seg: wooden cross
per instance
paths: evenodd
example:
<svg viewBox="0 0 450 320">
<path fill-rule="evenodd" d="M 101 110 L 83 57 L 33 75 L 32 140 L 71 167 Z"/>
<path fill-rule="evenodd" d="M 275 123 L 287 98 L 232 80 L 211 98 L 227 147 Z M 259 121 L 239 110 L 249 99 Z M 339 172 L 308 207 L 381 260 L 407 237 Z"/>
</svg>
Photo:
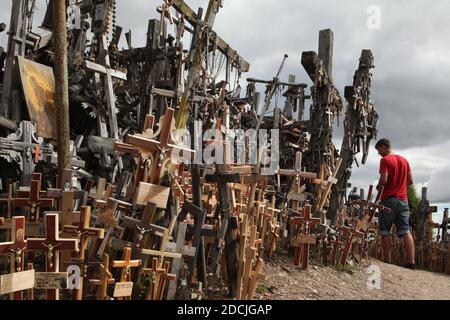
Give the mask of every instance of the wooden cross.
<svg viewBox="0 0 450 320">
<path fill-rule="evenodd" d="M 174 109 L 167 107 L 165 114 L 160 125 L 159 141 L 153 139 L 143 134 L 129 135 L 126 140 L 128 144 L 139 150 L 142 157 L 146 159 L 152 157 L 151 167 L 148 182 L 155 184 L 159 184 L 163 168 L 163 164 L 173 150 L 178 151 L 183 151 L 191 153 L 191 154 L 196 152 L 188 148 L 181 147 L 170 143 L 170 137 L 172 128 L 173 118 L 175 111 Z"/>
<path fill-rule="evenodd" d="M 375 202 L 372 202 L 373 185 L 370 185 L 367 197 L 367 200 L 354 200 L 350 202 L 350 205 L 358 205 L 363 210 L 364 216 L 360 218 L 356 226 L 356 230 L 366 232 L 369 224 L 373 219 L 376 210 L 382 210 L 389 213 L 393 211 L 389 208 L 379 204 L 378 203 L 380 200 L 383 193 L 384 188 L 380 189 L 378 192 Z"/>
<path fill-rule="evenodd" d="M 165 229 L 153 224 L 152 223 L 154 219 L 157 209 L 155 204 L 151 202 L 148 202 L 143 211 L 141 221 L 127 216 L 123 217 L 122 226 L 123 227 L 132 229 L 134 232 L 134 242 L 136 248 L 144 248 L 147 241 L 148 236 L 151 232 L 155 232 L 159 231 L 161 232 Z"/>
<path fill-rule="evenodd" d="M 145 296 L 145 300 L 162 300 L 164 293 L 167 281 L 171 281 L 176 280 L 176 274 L 169 274 L 170 264 L 168 261 L 166 261 L 163 268 L 160 267 L 160 262 L 159 258 L 153 258 L 152 263 L 152 268 L 144 268 L 142 273 L 148 273 L 152 274 L 152 280 Z"/>
<path fill-rule="evenodd" d="M 183 254 L 171 252 L 166 251 L 169 241 L 170 236 L 169 233 L 169 229 L 165 229 L 164 232 L 159 250 L 147 249 L 141 249 L 140 252 L 142 255 L 146 255 L 159 257 L 162 259 L 166 258 L 181 259 Z"/>
<path fill-rule="evenodd" d="M 84 261 L 84 255 L 87 248 L 89 238 L 104 239 L 104 228 L 90 228 L 91 207 L 83 206 L 81 210 L 80 218 L 78 226 L 67 225 L 63 227 L 63 232 L 72 236 L 76 236 L 78 243 L 80 249 L 78 258 Z"/>
<path fill-rule="evenodd" d="M 112 262 L 112 267 L 115 268 L 121 268 L 121 273 L 119 282 L 126 282 L 131 281 L 131 268 L 140 266 L 142 262 L 141 260 L 131 260 L 131 253 L 132 249 L 129 247 L 125 247 L 127 248 L 124 248 L 123 256 L 123 260 L 117 260 Z"/>
<path fill-rule="evenodd" d="M 13 190 L 13 186 L 12 182 L 9 182 L 8 185 L 8 191 L 5 197 L 1 197 L 0 199 L 0 203 L 4 202 L 7 206 L 7 211 L 6 209 L 7 217 L 5 218 L 9 219 L 11 218 L 13 210 L 14 210 L 14 205 Z M 1 221 L 4 218 L 0 218 Z M 0 221 L 0 225 L 2 224 Z"/>
<path fill-rule="evenodd" d="M 218 192 L 218 198 L 221 208 L 221 216 L 222 220 L 221 224 L 222 232 L 219 233 L 218 243 L 214 246 L 213 259 L 211 266 L 211 273 L 216 274 L 218 264 L 221 253 L 222 242 L 225 242 L 225 258 L 227 267 L 229 287 L 234 297 L 236 293 L 236 277 L 233 271 L 237 264 L 237 259 L 236 255 L 237 249 L 237 243 L 233 239 L 233 228 L 230 222 L 232 218 L 230 210 L 229 191 L 228 183 L 240 183 L 240 174 L 228 173 L 225 170 L 225 165 L 221 164 L 217 164 L 215 174 L 206 176 L 206 182 L 213 182 L 217 184 Z"/>
<path fill-rule="evenodd" d="M 110 258 L 108 254 L 104 254 L 104 259 L 103 263 L 100 264 L 99 269 L 99 279 L 90 279 L 89 282 L 93 285 L 99 286 L 98 287 L 96 294 L 96 300 L 108 300 L 107 290 L 108 286 L 114 284 L 115 280 L 112 274 L 109 269 L 109 262 Z"/>
<path fill-rule="evenodd" d="M 341 158 L 337 160 L 337 163 L 335 168 L 333 172 L 329 177 L 327 181 L 327 186 L 324 192 L 322 192 L 320 200 L 318 205 L 316 209 L 316 211 L 321 211 L 323 208 L 325 204 L 328 199 L 328 195 L 329 195 L 333 186 L 334 185 L 338 182 L 336 178 L 335 178 L 339 170 L 343 160 Z"/>
<path fill-rule="evenodd" d="M 28 239 L 28 250 L 37 251 L 46 251 L 46 272 L 58 272 L 59 268 L 59 251 L 78 251 L 78 243 L 76 239 L 65 239 L 59 238 L 59 217 L 58 213 L 45 213 L 45 238 L 34 238 Z M 47 300 L 58 300 L 58 290 L 47 290 Z"/>
<path fill-rule="evenodd" d="M 205 220 L 206 213 L 200 208 L 185 200 L 181 211 L 178 215 L 178 222 L 182 222 L 186 217 L 188 213 L 194 216 L 195 222 L 194 232 L 192 238 L 192 246 L 195 251 L 194 255 L 186 257 L 188 266 L 189 273 L 188 278 L 188 286 L 192 283 L 194 275 L 195 267 L 199 253 L 200 245 L 202 238 L 202 232 Z M 202 259 L 204 259 L 204 251 L 200 253 Z"/>
<path fill-rule="evenodd" d="M 339 237 L 334 238 L 336 239 L 330 241 L 332 248 L 330 255 L 330 260 L 332 265 L 336 265 L 338 257 L 338 255 L 341 243 Z"/>
<path fill-rule="evenodd" d="M 142 262 L 141 260 L 131 260 L 131 250 L 133 250 L 129 247 L 125 247 L 127 248 L 124 248 L 123 256 L 123 260 L 117 260 L 112 262 L 112 267 L 115 268 L 121 268 L 121 273 L 119 282 L 131 282 L 132 277 L 131 276 L 131 268 L 140 266 Z M 127 297 L 125 298 L 129 299 L 132 297 Z"/>
<path fill-rule="evenodd" d="M 116 216 L 116 212 L 118 207 L 118 201 L 114 199 L 109 199 L 107 203 L 102 202 L 98 209 L 100 213 L 98 214 L 98 218 L 104 228 L 107 228 L 107 232 L 103 239 L 103 240 L 97 252 L 98 257 L 103 257 L 104 252 L 110 241 L 111 236 L 114 230 L 120 224 Z"/>
<path fill-rule="evenodd" d="M 41 188 L 41 184 L 40 180 L 32 180 L 30 188 L 29 197 L 27 198 L 18 198 L 14 199 L 14 207 L 23 207 L 28 208 L 29 212 L 29 222 L 38 222 L 39 220 L 40 208 L 52 208 L 54 205 L 54 199 L 48 198 L 41 198 L 40 193 Z"/>
<path fill-rule="evenodd" d="M 12 227 L 12 242 L 0 243 L 0 255 L 4 254 L 8 254 L 12 256 L 10 268 L 11 273 L 24 271 L 24 253 L 27 248 L 27 240 L 25 240 L 25 217 L 21 216 L 17 216 L 12 218 L 13 222 Z M 14 300 L 22 300 L 23 296 L 21 291 L 11 293 L 11 298 Z"/>
<path fill-rule="evenodd" d="M 248 300 L 253 300 L 257 287 L 257 285 L 260 280 L 264 280 L 266 276 L 263 272 L 264 268 L 264 261 L 260 258 L 259 258 L 251 275 L 249 287 L 248 294 L 246 298 Z"/>
<path fill-rule="evenodd" d="M 320 224 L 320 218 L 311 218 L 311 205 L 306 205 L 303 209 L 303 217 L 295 217 L 291 218 L 291 225 L 302 225 L 303 232 L 300 236 L 296 236 L 292 241 L 292 246 L 297 247 L 296 251 L 294 264 L 298 266 L 300 263 L 301 258 L 301 268 L 305 270 L 308 268 L 309 258 L 309 251 L 310 245 L 314 245 L 316 242 L 315 236 L 310 233 L 311 227 Z M 301 251 L 299 250 L 301 246 Z"/>
<path fill-rule="evenodd" d="M 353 242 L 353 239 L 356 237 L 362 238 L 364 237 L 364 233 L 360 231 L 359 232 L 356 228 L 352 228 L 345 226 L 340 228 L 345 235 L 347 236 L 347 240 L 345 242 L 344 248 L 341 256 L 340 263 L 343 267 L 347 262 L 347 260 L 351 250 Z"/>
<path fill-rule="evenodd" d="M 78 258 L 74 258 L 73 260 L 66 262 L 66 265 L 74 265 L 79 266 L 82 272 L 80 276 L 80 287 L 75 289 L 72 295 L 72 300 L 86 300 L 87 297 L 89 280 L 88 277 L 89 268 L 94 264 L 100 264 L 100 262 L 93 262 L 89 261 L 89 256 L 85 253 L 78 255 L 83 257 L 82 259 Z"/>
</svg>

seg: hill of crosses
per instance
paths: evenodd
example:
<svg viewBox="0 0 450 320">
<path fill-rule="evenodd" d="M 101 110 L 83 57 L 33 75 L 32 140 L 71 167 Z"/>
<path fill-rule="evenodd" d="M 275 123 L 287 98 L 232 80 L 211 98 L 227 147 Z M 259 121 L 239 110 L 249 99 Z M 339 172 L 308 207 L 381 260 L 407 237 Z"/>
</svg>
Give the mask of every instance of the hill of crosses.
<svg viewBox="0 0 450 320">
<path fill-rule="evenodd" d="M 122 29 L 117 20 L 117 0 L 95 0 L 47 1 L 42 21 L 33 18 L 36 10 L 35 0 L 13 0 L 9 22 L 0 23 L 0 31 L 7 43 L 0 53 L 0 300 L 179 300 L 256 299 L 267 274 L 267 263 L 282 255 L 290 259 L 292 270 L 323 266 L 345 268 L 383 257 L 378 222 L 379 212 L 391 210 L 378 203 L 383 191 L 371 185 L 364 190 L 349 187 L 353 166 L 366 164 L 370 147 L 377 137 L 378 114 L 371 98 L 375 56 L 370 49 L 361 50 L 359 61 L 354 61 L 354 81 L 341 90 L 335 86 L 333 72 L 333 30 L 318 30 L 318 48 L 299 48 L 296 56 L 281 55 L 270 79 L 251 79 L 251 66 L 229 39 L 224 39 L 215 31 L 214 23 L 226 1 L 210 0 L 207 8 L 192 8 L 182 0 L 165 0 L 155 9 L 159 18 L 141 22 L 147 26 L 145 46 L 133 47 L 133 32 Z M 411 230 L 415 241 L 417 268 L 450 275 L 449 220 L 447 210 L 441 223 L 434 223 L 431 216 L 438 208 L 430 205 L 425 187 L 420 202 L 412 209 Z M 395 237 L 392 246 L 392 263 L 401 265 L 407 262 L 402 240 Z M 295 75 L 286 75 L 283 70 L 287 59 L 298 61 L 298 71 L 306 72 L 302 83 Z M 344 133 L 342 145 L 336 146 L 334 137 L 338 120 Z"/>
</svg>

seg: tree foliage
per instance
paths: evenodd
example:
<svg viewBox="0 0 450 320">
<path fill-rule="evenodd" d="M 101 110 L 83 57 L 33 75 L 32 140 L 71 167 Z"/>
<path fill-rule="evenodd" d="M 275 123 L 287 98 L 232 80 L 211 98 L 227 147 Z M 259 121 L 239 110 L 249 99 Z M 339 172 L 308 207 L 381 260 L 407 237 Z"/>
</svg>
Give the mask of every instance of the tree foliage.
<svg viewBox="0 0 450 320">
<path fill-rule="evenodd" d="M 411 209 L 415 209 L 419 206 L 420 200 L 419 195 L 418 197 L 417 191 L 414 185 L 412 185 L 408 187 L 408 195 L 409 205 Z"/>
</svg>

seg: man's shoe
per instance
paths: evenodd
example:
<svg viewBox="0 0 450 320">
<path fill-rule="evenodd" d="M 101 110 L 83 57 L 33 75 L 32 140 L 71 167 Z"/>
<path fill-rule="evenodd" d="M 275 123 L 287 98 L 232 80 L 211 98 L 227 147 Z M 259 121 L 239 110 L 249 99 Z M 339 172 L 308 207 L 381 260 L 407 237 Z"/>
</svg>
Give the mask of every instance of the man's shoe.
<svg viewBox="0 0 450 320">
<path fill-rule="evenodd" d="M 404 268 L 415 270 L 416 269 L 416 265 L 413 263 L 408 263 L 404 265 Z"/>
</svg>

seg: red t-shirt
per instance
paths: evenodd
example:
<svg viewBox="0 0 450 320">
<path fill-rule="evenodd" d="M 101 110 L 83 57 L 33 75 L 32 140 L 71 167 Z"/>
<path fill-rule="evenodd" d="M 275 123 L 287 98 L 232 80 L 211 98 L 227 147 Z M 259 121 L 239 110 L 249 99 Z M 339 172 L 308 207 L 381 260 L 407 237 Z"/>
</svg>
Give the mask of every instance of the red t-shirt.
<svg viewBox="0 0 450 320">
<path fill-rule="evenodd" d="M 388 177 L 381 200 L 383 200 L 391 196 L 394 196 L 401 200 L 408 201 L 407 188 L 407 179 L 410 168 L 408 161 L 403 157 L 399 155 L 389 155 L 382 158 L 380 162 L 380 174 L 388 172 Z"/>
</svg>

